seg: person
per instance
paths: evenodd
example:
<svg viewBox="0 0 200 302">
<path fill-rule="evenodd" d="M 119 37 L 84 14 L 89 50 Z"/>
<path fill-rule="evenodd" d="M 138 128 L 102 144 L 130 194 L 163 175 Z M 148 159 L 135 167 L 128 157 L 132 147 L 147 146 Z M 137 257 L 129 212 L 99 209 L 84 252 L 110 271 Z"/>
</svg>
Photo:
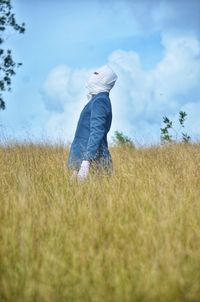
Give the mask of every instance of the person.
<svg viewBox="0 0 200 302">
<path fill-rule="evenodd" d="M 109 93 L 113 87 L 117 79 L 117 74 L 107 65 L 105 65 L 95 71 L 94 72 L 86 83 L 86 87 L 88 90 L 88 101 L 81 113 L 78 122 L 73 141 L 70 148 L 68 159 L 68 167 L 72 172 L 72 177 L 80 181 L 85 180 L 88 176 L 89 170 L 93 167 L 95 167 L 97 171 L 105 171 L 112 174 L 113 166 L 112 158 L 108 148 L 107 135 L 110 129 L 112 120 L 112 108 Z"/>
</svg>

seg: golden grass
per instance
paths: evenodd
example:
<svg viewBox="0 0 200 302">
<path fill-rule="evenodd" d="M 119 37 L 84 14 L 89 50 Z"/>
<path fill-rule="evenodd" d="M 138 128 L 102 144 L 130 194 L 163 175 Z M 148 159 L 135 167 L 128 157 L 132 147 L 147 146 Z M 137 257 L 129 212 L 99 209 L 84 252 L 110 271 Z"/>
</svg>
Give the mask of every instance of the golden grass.
<svg viewBox="0 0 200 302">
<path fill-rule="evenodd" d="M 0 149 L 0 301 L 25 302 L 34 301 L 39 302 L 64 301 L 120 302 L 133 301 L 200 301 L 200 145 L 175 145 L 163 147 L 157 146 L 145 149 L 111 148 L 114 165 L 114 174 L 110 179 L 91 176 L 88 182 L 78 185 L 69 181 L 69 175 L 65 164 L 68 150 L 61 146 L 43 146 L 31 144 L 23 145 L 14 144 Z"/>
</svg>

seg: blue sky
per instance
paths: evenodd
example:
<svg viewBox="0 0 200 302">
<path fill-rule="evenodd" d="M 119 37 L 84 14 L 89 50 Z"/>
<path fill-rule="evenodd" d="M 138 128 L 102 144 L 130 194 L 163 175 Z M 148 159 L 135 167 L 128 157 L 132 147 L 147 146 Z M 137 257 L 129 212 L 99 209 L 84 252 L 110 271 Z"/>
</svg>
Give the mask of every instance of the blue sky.
<svg viewBox="0 0 200 302">
<path fill-rule="evenodd" d="M 139 144 L 158 143 L 164 114 L 176 121 L 179 110 L 185 110 L 188 114 L 186 129 L 195 141 L 200 138 L 200 91 L 199 87 L 200 75 L 200 42 L 199 27 L 200 2 L 196 0 L 187 1 L 181 0 L 174 1 L 148 0 L 113 0 L 104 1 L 76 0 L 72 1 L 66 0 L 48 0 L 38 1 L 13 0 L 12 3 L 18 22 L 26 22 L 26 33 L 22 35 L 10 33 L 5 45 L 11 48 L 16 61 L 23 62 L 23 66 L 18 69 L 12 85 L 12 92 L 5 95 L 7 102 L 7 109 L 0 112 L 0 120 L 1 128 L 5 136 L 21 139 L 43 140 L 47 138 L 65 142 L 72 141 L 76 125 L 81 110 L 86 101 L 86 91 L 84 84 L 91 71 L 100 66 L 108 63 L 118 74 L 118 80 L 110 95 L 113 107 L 113 122 L 109 136 L 110 140 L 115 130 L 121 130 Z"/>
</svg>

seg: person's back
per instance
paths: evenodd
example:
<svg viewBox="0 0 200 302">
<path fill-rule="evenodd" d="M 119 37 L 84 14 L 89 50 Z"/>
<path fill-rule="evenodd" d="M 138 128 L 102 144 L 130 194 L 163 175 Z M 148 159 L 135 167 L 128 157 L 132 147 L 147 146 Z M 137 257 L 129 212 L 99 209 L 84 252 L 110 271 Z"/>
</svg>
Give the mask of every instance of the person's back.
<svg viewBox="0 0 200 302">
<path fill-rule="evenodd" d="M 112 119 L 112 108 L 109 96 L 109 90 L 113 87 L 117 77 L 115 73 L 107 66 L 104 67 L 96 71 L 90 78 L 87 84 L 87 88 L 89 89 L 89 95 L 90 99 L 83 109 L 80 115 L 75 134 L 70 150 L 68 161 L 68 167 L 73 170 L 75 175 L 78 173 L 79 180 L 87 176 L 91 162 L 94 163 L 99 167 L 107 171 L 112 171 L 112 159 L 108 149 L 107 134 L 110 130 Z"/>
</svg>

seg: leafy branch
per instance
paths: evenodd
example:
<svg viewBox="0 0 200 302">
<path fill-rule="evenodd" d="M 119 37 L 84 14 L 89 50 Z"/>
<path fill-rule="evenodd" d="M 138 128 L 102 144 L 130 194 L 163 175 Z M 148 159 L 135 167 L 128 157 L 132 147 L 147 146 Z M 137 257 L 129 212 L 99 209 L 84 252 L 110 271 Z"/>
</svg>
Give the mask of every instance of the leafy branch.
<svg viewBox="0 0 200 302">
<path fill-rule="evenodd" d="M 17 68 L 23 64 L 21 63 L 16 63 L 13 59 L 11 50 L 4 49 L 3 50 L 2 45 L 5 41 L 5 36 L 8 29 L 10 28 L 16 31 L 21 34 L 25 32 L 25 22 L 20 25 L 16 22 L 15 15 L 12 11 L 12 7 L 11 2 L 10 0 L 0 0 L 0 109 L 5 109 L 5 102 L 3 99 L 2 93 L 1 92 L 7 91 L 11 91 L 11 79 L 16 73 L 16 68 Z"/>
<path fill-rule="evenodd" d="M 164 143 L 175 142 L 177 141 L 180 134 L 180 131 L 185 127 L 184 123 L 186 119 L 187 113 L 183 111 L 180 111 L 179 114 L 179 122 L 180 126 L 178 130 L 177 130 L 173 127 L 173 123 L 168 117 L 164 116 L 163 119 L 164 127 L 159 129 L 162 131 L 161 132 L 161 142 Z M 188 143 L 191 139 L 191 138 L 187 133 L 183 132 L 181 132 L 181 138 L 183 142 Z M 175 137 L 169 132 L 173 131 L 175 135 Z"/>
<path fill-rule="evenodd" d="M 129 146 L 134 147 L 134 145 L 133 141 L 122 132 L 116 130 L 114 133 L 113 141 L 116 146 Z"/>
</svg>

